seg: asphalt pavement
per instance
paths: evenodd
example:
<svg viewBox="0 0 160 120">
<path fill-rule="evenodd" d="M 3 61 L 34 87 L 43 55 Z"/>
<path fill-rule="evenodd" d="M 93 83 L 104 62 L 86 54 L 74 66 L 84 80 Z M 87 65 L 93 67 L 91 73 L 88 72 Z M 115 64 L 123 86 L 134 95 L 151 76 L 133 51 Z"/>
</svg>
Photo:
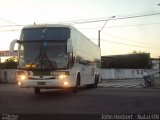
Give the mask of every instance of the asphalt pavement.
<svg viewBox="0 0 160 120">
<path fill-rule="evenodd" d="M 105 81 L 105 82 L 99 84 L 98 88 L 91 89 L 84 87 L 79 88 L 78 93 L 72 93 L 68 91 L 60 90 L 44 90 L 38 95 L 34 94 L 33 88 L 19 88 L 19 86 L 15 84 L 0 84 L 0 113 L 4 116 L 9 114 L 14 115 L 20 114 L 22 115 L 26 115 L 26 120 L 31 119 L 32 115 L 36 115 L 34 120 L 37 120 L 38 117 L 42 118 L 38 120 L 46 119 L 47 118 L 43 118 L 52 115 L 56 115 L 51 117 L 51 118 L 60 120 L 62 117 L 66 118 L 62 120 L 71 120 L 70 117 L 77 120 L 79 119 L 88 120 L 101 120 L 102 115 L 115 114 L 121 115 L 124 114 L 155 114 L 160 113 L 160 89 L 144 88 L 134 87 L 139 86 L 140 81 L 136 83 L 133 87 L 127 87 L 133 85 L 134 82 L 126 82 L 122 81 L 116 82 L 109 82 Z M 112 88 L 105 85 L 110 84 L 113 83 Z M 78 115 L 73 117 L 67 115 Z M 87 119 L 83 119 L 87 117 L 86 115 L 90 115 Z M 117 84 L 122 84 L 120 88 Z M 99 119 L 93 119 L 97 117 Z"/>
</svg>

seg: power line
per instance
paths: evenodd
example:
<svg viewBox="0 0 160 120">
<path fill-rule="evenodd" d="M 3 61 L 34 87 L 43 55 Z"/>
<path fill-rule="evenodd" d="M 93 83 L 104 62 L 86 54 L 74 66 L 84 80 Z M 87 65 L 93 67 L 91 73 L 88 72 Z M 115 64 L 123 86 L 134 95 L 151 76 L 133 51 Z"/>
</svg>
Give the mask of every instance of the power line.
<svg viewBox="0 0 160 120">
<path fill-rule="evenodd" d="M 24 25 L 0 25 L 0 27 L 22 27 L 26 25 Z"/>
<path fill-rule="evenodd" d="M 106 27 L 104 28 L 108 28 L 121 27 L 128 27 L 141 26 L 151 25 L 155 25 L 160 24 L 160 23 L 146 23 L 144 24 L 138 24 L 126 25 L 116 26 L 112 26 Z"/>
<path fill-rule="evenodd" d="M 8 20 L 0 18 L 0 21 L 2 21 L 12 24 L 17 25 L 15 22 Z"/>
<path fill-rule="evenodd" d="M 119 42 L 112 41 L 108 40 L 101 39 L 102 41 L 111 43 L 123 45 L 128 46 L 137 47 L 151 49 L 160 50 L 160 49 L 158 49 L 150 47 L 142 46 L 138 45 L 130 44 Z"/>
<path fill-rule="evenodd" d="M 117 17 L 111 19 L 109 20 L 114 20 L 127 19 L 136 18 L 140 17 L 144 17 L 151 16 L 160 15 L 160 12 L 156 12 L 158 13 L 154 13 L 139 15 L 135 15 L 123 17 L 119 16 L 120 17 L 116 16 Z M 72 21 L 73 25 L 78 24 L 90 23 L 99 22 L 106 21 L 106 19 L 101 19 L 99 20 L 94 20 L 90 21 L 88 20 L 80 22 L 73 22 Z"/>
<path fill-rule="evenodd" d="M 86 19 L 74 20 L 69 21 L 55 22 L 53 23 L 61 23 L 65 24 L 66 23 L 74 25 L 79 24 L 88 23 L 101 22 L 106 21 L 107 18 L 112 17 L 110 16 L 106 17 L 101 18 L 103 17 L 99 18 L 101 17 L 97 18 L 90 18 Z M 116 15 L 116 17 L 111 19 L 112 20 L 127 19 L 131 18 L 144 17 L 149 16 L 160 15 L 160 14 L 159 10 L 158 12 L 150 13 L 146 14 L 138 13 L 138 15 L 126 15 L 128 16 L 120 15 Z M 15 22 L 3 19 L 0 19 L 0 21 L 4 21 L 13 24 L 11 25 L 1 25 L 0 27 L 9 27 L 16 26 L 14 27 L 19 26 L 27 26 L 25 25 L 20 25 L 15 23 Z M 126 26 L 137 26 L 135 25 L 123 25 Z M 123 27 L 121 26 L 110 26 L 113 27 Z M 146 24 L 140 24 L 143 25 L 148 25 Z M 154 24 L 158 24 L 160 23 L 156 23 Z M 155 23 L 150 23 L 153 24 Z"/>
<path fill-rule="evenodd" d="M 22 30 L 20 29 L 12 29 L 8 30 L 0 30 L 0 32 L 14 32 Z"/>
<path fill-rule="evenodd" d="M 103 28 L 110 28 L 123 27 L 128 27 L 141 26 L 151 25 L 155 25 L 160 24 L 160 23 L 147 23 L 143 24 L 133 24 L 127 25 L 113 26 L 108 26 Z M 78 28 L 81 29 L 98 29 L 102 27 L 89 27 L 91 28 L 87 27 L 88 28 L 82 27 L 84 28 Z"/>
<path fill-rule="evenodd" d="M 107 18 L 112 17 L 110 16 L 106 17 L 92 18 L 85 19 L 73 20 L 68 21 L 54 22 L 55 23 L 68 23 L 73 25 L 76 24 L 90 23 L 95 22 L 99 22 L 106 21 Z M 117 17 L 110 19 L 112 20 L 127 19 L 131 18 L 144 17 L 149 16 L 160 15 L 160 11 L 153 11 L 149 13 L 135 13 L 138 15 L 133 14 L 135 15 L 132 14 L 128 15 L 114 15 Z M 4 21 L 8 23 L 10 23 L 13 25 L 8 25 L 0 26 L 0 27 L 4 27 L 7 26 L 5 27 L 10 26 L 26 26 L 24 25 L 19 25 L 16 23 L 12 21 L 0 18 L 0 21 Z"/>
<path fill-rule="evenodd" d="M 105 32 L 105 36 L 106 34 L 112 37 L 124 40 L 132 42 L 136 43 L 134 42 L 142 44 L 145 45 L 143 44 L 149 45 L 153 45 L 151 46 L 155 45 L 154 46 L 156 45 L 154 44 L 149 44 L 151 43 L 147 44 L 145 43 L 147 42 L 143 43 L 145 42 L 136 41 L 125 38 L 119 36 L 106 33 Z M 102 35 L 104 33 L 103 31 Z M 156 47 L 160 47 L 158 46 L 156 46 Z"/>
<path fill-rule="evenodd" d="M 144 24 L 135 24 L 125 25 L 115 26 L 103 27 L 106 28 L 110 28 L 123 27 L 128 27 L 141 26 L 151 25 L 155 25 L 160 24 L 160 23 L 148 23 Z M 0 25 L 0 27 L 22 27 L 27 25 Z M 91 28 L 77 28 L 80 29 L 98 29 L 102 27 L 93 27 Z M 13 31 L 13 29 L 10 29 L 6 30 L 1 30 L 0 32 L 9 31 Z M 102 34 L 104 33 L 103 31 Z M 106 34 L 108 34 L 107 32 Z M 17 29 L 16 28 L 16 30 L 17 30 Z M 113 36 L 113 35 L 112 34 L 112 36 Z"/>
<path fill-rule="evenodd" d="M 160 15 L 160 12 L 156 12 L 154 13 L 139 15 L 131 15 L 133 16 L 129 15 L 131 16 L 121 17 L 117 17 L 110 19 L 112 20 L 127 19 L 132 18 L 143 17 L 156 15 Z M 87 18 L 86 21 L 78 22 L 75 21 L 80 21 L 80 20 L 70 21 L 66 21 L 67 22 L 73 24 L 71 25 L 79 24 L 88 23 L 99 22 L 106 21 L 106 18 L 105 18 L 98 20 L 90 20 L 92 18 L 88 19 L 87 21 Z M 2 19 L 0 19 L 1 21 L 5 21 L 9 23 L 13 24 L 15 25 L 1 25 L 0 27 L 21 27 L 26 25 L 19 25 L 14 22 L 8 20 Z M 104 27 L 106 28 L 121 27 L 137 26 L 142 25 L 147 25 L 156 24 L 160 24 L 160 23 L 146 23 L 148 24 L 144 24 L 130 25 L 116 26 Z M 95 28 L 90 28 L 93 29 L 98 29 L 99 27 Z M 65 23 L 65 21 L 63 22 L 60 23 Z M 8 30 L 9 31 L 14 31 L 12 30 Z M 95 18 L 93 19 L 97 19 L 99 18 Z M 86 20 L 84 19 L 80 19 L 82 20 Z M 6 30 L 4 30 L 4 31 L 8 31 Z"/>
<path fill-rule="evenodd" d="M 127 19 L 140 17 L 145 17 L 149 16 L 160 15 L 160 12 L 156 13 L 153 13 L 141 15 L 137 15 L 124 17 L 121 17 L 113 19 L 113 20 L 122 19 Z"/>
<path fill-rule="evenodd" d="M 65 24 L 69 24 L 73 25 L 80 24 L 88 23 L 101 22 L 106 21 L 106 19 L 107 19 L 112 16 L 106 16 L 108 17 L 103 17 L 93 18 L 83 19 L 71 20 L 65 21 L 61 21 L 55 22 L 57 21 L 51 22 L 48 23 L 52 23 L 63 24 L 61 23 Z M 148 12 L 149 13 L 145 12 L 132 14 L 122 15 L 113 15 L 117 17 L 113 19 L 112 17 L 112 20 L 123 19 L 133 18 L 140 17 L 151 16 L 155 15 L 159 15 L 160 13 L 160 11 L 152 11 Z"/>
</svg>

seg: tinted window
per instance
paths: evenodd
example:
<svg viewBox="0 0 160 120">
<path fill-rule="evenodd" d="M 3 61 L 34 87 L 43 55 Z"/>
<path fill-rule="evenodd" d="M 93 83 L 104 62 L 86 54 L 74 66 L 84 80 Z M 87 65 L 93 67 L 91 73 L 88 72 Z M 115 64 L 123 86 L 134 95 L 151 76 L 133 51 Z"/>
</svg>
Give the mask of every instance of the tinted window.
<svg viewBox="0 0 160 120">
<path fill-rule="evenodd" d="M 27 39 L 27 41 L 30 40 L 46 40 L 50 41 L 55 40 L 66 40 L 70 37 L 69 35 L 70 33 L 68 28 L 27 28 L 29 29 L 24 29 L 22 32 L 22 40 L 26 41 Z"/>
<path fill-rule="evenodd" d="M 29 65 L 33 64 L 37 66 L 36 67 L 35 69 L 64 69 L 68 67 L 68 57 L 66 53 L 66 43 L 60 42 L 62 43 L 49 42 L 47 47 L 43 49 L 42 42 L 25 42 L 21 44 L 19 66 L 21 68 L 26 68 L 27 63 Z"/>
</svg>

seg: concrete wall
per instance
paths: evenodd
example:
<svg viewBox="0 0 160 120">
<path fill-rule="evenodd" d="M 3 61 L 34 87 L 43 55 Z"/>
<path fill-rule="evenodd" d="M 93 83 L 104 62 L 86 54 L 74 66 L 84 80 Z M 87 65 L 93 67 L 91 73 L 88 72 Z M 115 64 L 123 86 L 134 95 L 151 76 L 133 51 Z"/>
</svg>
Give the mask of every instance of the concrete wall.
<svg viewBox="0 0 160 120">
<path fill-rule="evenodd" d="M 158 77 L 159 78 L 155 78 L 154 81 L 154 87 L 160 88 L 160 78 Z"/>
<path fill-rule="evenodd" d="M 101 76 L 103 80 L 107 80 L 111 79 L 109 80 L 116 79 L 135 79 L 142 78 L 144 74 L 144 73 L 151 74 L 158 72 L 160 70 L 148 69 L 102 69 L 101 74 L 102 72 Z M 16 71 L 18 70 L 14 69 L 0 69 L 0 83 L 16 83 Z M 159 76 L 154 76 L 157 77 Z"/>
<path fill-rule="evenodd" d="M 101 75 L 102 79 L 135 79 L 142 78 L 144 74 L 144 73 L 151 74 L 156 73 L 160 70 L 148 69 L 102 69 L 101 73 L 102 73 Z M 157 75 L 156 77 L 158 77 Z"/>
<path fill-rule="evenodd" d="M 0 83 L 16 83 L 16 71 L 18 70 L 14 69 L 0 69 Z"/>
</svg>

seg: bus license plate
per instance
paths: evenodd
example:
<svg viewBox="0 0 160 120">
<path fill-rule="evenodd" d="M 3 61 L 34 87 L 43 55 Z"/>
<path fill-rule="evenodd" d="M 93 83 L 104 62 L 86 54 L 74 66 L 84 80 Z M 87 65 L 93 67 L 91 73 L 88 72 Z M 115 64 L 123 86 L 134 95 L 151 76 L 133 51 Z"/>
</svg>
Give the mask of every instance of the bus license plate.
<svg viewBox="0 0 160 120">
<path fill-rule="evenodd" d="M 38 82 L 37 85 L 45 85 L 45 82 Z"/>
</svg>

